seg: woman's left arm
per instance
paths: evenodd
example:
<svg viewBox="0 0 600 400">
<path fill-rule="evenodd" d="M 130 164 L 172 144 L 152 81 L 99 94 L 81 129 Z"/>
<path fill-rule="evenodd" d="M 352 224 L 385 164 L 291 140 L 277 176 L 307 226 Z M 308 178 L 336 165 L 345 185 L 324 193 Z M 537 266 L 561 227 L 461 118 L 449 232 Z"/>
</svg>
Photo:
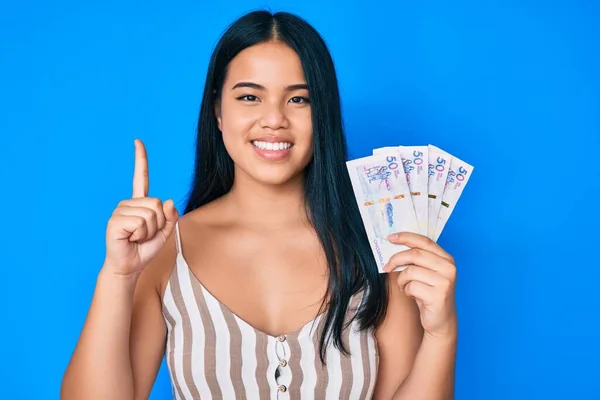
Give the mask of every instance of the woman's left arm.
<svg viewBox="0 0 600 400">
<path fill-rule="evenodd" d="M 389 274 L 389 297 L 388 310 L 385 320 L 376 332 L 380 359 L 378 378 L 375 389 L 374 398 L 385 400 L 445 400 L 454 398 L 454 378 L 458 330 L 454 294 L 456 275 L 456 269 L 453 257 L 432 240 L 424 236 L 412 233 L 405 232 L 389 237 L 390 242 L 407 245 L 411 249 L 394 254 L 384 269 Z M 401 272 L 390 272 L 398 266 L 409 266 Z"/>
</svg>

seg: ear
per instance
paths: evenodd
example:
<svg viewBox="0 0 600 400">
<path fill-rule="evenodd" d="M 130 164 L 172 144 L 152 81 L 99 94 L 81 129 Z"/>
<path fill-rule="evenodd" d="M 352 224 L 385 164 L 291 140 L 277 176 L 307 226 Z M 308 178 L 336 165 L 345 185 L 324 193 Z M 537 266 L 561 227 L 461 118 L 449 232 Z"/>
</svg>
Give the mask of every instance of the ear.
<svg viewBox="0 0 600 400">
<path fill-rule="evenodd" d="M 215 116 L 217 120 L 218 128 L 221 132 L 222 131 L 222 127 L 221 108 L 220 101 L 216 99 L 214 102 L 214 110 Z"/>
</svg>

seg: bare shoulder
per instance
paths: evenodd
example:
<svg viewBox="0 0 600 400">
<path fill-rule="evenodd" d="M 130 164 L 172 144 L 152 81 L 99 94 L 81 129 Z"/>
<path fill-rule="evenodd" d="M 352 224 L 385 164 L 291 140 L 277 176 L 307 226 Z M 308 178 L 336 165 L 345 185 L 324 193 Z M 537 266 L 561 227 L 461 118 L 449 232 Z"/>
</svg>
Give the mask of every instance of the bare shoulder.
<svg viewBox="0 0 600 400">
<path fill-rule="evenodd" d="M 227 223 L 231 218 L 231 207 L 227 205 L 225 195 L 197 208 L 189 212 L 180 218 L 180 227 L 182 230 L 193 231 L 198 229 L 203 230 L 213 227 L 221 226 Z"/>
<path fill-rule="evenodd" d="M 177 244 L 176 227 L 167 239 L 167 241 L 157 255 L 147 266 L 142 274 L 146 274 L 145 280 L 150 281 L 152 285 L 161 299 L 164 295 L 166 288 L 177 262 Z M 190 212 L 180 217 L 178 221 L 178 225 L 182 237 L 188 237 L 191 232 L 193 238 L 196 232 L 210 216 L 210 211 L 211 205 L 207 205 Z"/>
<path fill-rule="evenodd" d="M 147 279 L 151 281 L 161 299 L 164 294 L 168 283 L 176 264 L 177 258 L 177 244 L 176 229 L 174 229 L 164 246 L 154 259 L 151 261 L 143 272 L 148 274 Z M 215 217 L 220 215 L 219 202 L 220 201 L 216 200 L 212 202 L 187 213 L 179 218 L 178 224 L 181 236 L 183 242 L 186 238 L 199 238 L 207 233 L 210 229 L 210 227 L 220 223 L 221 218 Z"/>
<path fill-rule="evenodd" d="M 231 214 L 227 208 L 223 196 L 195 209 L 187 213 L 179 219 L 179 224 L 182 240 L 194 238 L 194 241 L 203 236 L 211 234 L 214 230 L 223 227 L 228 226 L 231 219 Z M 173 240 L 173 250 L 175 250 L 175 243 Z M 183 247 L 185 248 L 185 243 Z"/>
</svg>

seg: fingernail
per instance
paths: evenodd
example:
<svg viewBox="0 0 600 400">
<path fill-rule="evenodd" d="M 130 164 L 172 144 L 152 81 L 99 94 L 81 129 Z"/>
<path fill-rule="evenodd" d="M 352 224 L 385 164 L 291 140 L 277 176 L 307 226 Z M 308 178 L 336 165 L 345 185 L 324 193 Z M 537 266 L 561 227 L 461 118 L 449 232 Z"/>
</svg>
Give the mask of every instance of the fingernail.
<svg viewBox="0 0 600 400">
<path fill-rule="evenodd" d="M 397 234 L 390 234 L 387 239 L 391 241 L 391 240 L 395 240 L 397 238 Z"/>
</svg>

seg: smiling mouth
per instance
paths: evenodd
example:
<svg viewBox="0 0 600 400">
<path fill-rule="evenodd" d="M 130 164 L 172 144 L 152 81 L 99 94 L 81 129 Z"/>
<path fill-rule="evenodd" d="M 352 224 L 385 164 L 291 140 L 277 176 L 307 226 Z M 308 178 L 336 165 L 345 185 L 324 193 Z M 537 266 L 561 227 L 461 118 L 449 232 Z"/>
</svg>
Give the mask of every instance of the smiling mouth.
<svg viewBox="0 0 600 400">
<path fill-rule="evenodd" d="M 290 149 L 293 145 L 292 143 L 286 142 L 274 142 L 256 141 L 252 141 L 252 145 L 258 148 L 258 149 L 272 151 L 284 151 Z"/>
</svg>

